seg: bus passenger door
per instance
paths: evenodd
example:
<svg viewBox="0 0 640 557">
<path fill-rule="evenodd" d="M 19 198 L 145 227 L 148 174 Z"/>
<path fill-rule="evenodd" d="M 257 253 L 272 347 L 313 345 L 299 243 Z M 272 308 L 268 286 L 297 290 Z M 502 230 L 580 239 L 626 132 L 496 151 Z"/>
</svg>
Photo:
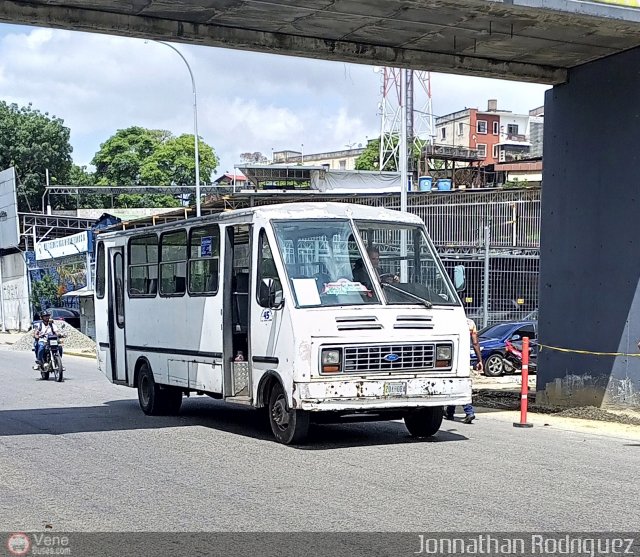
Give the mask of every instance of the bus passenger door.
<svg viewBox="0 0 640 557">
<path fill-rule="evenodd" d="M 251 389 L 249 373 L 249 356 L 251 281 L 251 240 L 252 226 L 248 224 L 237 224 L 226 227 L 225 240 L 223 285 L 224 297 L 223 321 L 224 355 L 224 378 L 223 385 L 224 397 L 239 402 L 246 402 L 250 400 Z"/>
<path fill-rule="evenodd" d="M 250 334 L 253 377 L 253 381 L 259 381 L 260 376 L 267 370 L 277 370 L 279 362 L 278 355 L 278 333 L 280 329 L 282 316 L 282 310 L 277 308 L 282 300 L 282 283 L 274 262 L 273 251 L 264 229 L 262 229 L 259 234 L 257 242 L 255 263 L 256 277 L 254 284 L 254 290 L 251 297 L 251 321 Z"/>
<path fill-rule="evenodd" d="M 119 247 L 109 249 L 109 277 L 108 300 L 108 323 L 110 356 L 112 381 L 127 382 L 125 336 L 124 289 L 124 249 Z"/>
</svg>

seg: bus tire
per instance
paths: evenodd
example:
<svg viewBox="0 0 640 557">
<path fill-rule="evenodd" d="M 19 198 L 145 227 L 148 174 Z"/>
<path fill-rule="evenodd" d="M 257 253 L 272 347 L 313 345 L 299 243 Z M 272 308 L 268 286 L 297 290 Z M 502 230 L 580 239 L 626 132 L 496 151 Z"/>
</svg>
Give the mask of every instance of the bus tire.
<svg viewBox="0 0 640 557">
<path fill-rule="evenodd" d="M 269 420 L 273 434 L 277 441 L 285 445 L 294 444 L 300 444 L 304 442 L 307 436 L 309 428 L 309 415 L 306 411 L 290 409 L 287 402 L 286 395 L 283 388 L 280 383 L 276 383 L 272 388 L 270 394 L 268 408 Z"/>
<path fill-rule="evenodd" d="M 141 365 L 138 372 L 137 382 L 138 398 L 140 406 L 144 413 L 148 415 L 176 415 L 179 413 L 182 401 L 182 390 L 172 387 L 162 387 L 155 383 L 152 371 L 148 363 L 145 360 Z"/>
<path fill-rule="evenodd" d="M 174 387 L 164 387 L 159 390 L 159 395 L 161 399 L 162 413 L 166 415 L 178 415 L 180 412 L 183 396 L 183 392 L 179 389 Z"/>
<path fill-rule="evenodd" d="M 141 409 L 147 415 L 159 415 L 159 403 L 157 395 L 159 389 L 155 383 L 151 369 L 147 363 L 143 361 L 138 372 L 137 383 L 138 398 Z"/>
<path fill-rule="evenodd" d="M 404 417 L 405 425 L 410 434 L 415 437 L 430 437 L 436 434 L 440 428 L 443 420 L 443 409 L 440 405 L 436 407 L 431 407 L 421 408 L 407 412 Z"/>
</svg>

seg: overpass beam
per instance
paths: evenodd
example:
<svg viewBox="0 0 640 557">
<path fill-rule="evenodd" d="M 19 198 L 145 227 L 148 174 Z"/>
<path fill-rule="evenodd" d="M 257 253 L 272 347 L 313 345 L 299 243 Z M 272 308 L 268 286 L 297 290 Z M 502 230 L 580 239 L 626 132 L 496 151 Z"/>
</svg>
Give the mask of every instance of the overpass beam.
<svg viewBox="0 0 640 557">
<path fill-rule="evenodd" d="M 563 68 L 522 62 L 498 60 L 462 54 L 452 54 L 414 49 L 409 46 L 398 48 L 339 39 L 332 40 L 285 33 L 259 31 L 249 28 L 224 26 L 209 23 L 199 24 L 147 16 L 122 14 L 92 9 L 33 3 L 23 0 L 3 0 L 0 4 L 0 22 L 67 29 L 72 25 L 74 30 L 218 47 L 356 63 L 487 77 L 500 77 L 520 81 L 549 84 L 565 82 L 567 73 Z"/>
</svg>

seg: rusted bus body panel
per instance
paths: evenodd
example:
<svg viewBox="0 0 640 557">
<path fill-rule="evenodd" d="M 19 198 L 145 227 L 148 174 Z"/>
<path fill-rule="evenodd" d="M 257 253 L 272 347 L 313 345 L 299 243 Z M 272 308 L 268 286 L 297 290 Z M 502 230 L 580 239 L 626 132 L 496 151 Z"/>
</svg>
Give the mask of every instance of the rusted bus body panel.
<svg viewBox="0 0 640 557">
<path fill-rule="evenodd" d="M 407 387 L 406 397 L 393 397 L 385 396 L 384 391 L 385 380 L 379 379 L 322 381 L 296 384 L 293 396 L 293 407 L 313 411 L 362 411 L 380 409 L 407 408 L 430 406 L 459 405 L 470 403 L 471 382 L 470 378 L 423 377 L 406 378 L 394 376 L 393 381 L 406 381 Z"/>
</svg>

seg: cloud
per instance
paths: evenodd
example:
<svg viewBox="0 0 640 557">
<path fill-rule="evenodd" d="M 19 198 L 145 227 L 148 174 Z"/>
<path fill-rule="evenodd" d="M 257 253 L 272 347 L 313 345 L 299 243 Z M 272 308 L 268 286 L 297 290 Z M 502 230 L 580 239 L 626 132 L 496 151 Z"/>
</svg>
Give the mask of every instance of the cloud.
<svg viewBox="0 0 640 557">
<path fill-rule="evenodd" d="M 74 162 L 88 164 L 99 146 L 118 129 L 134 125 L 171 130 L 174 134 L 193 133 L 193 99 L 190 77 L 184 62 L 166 46 L 152 41 L 67 31 L 0 25 L 0 99 L 24 105 L 31 102 L 34 107 L 64 119 L 70 128 Z M 303 143 L 305 153 L 343 149 L 347 144 L 360 143 L 379 134 L 380 77 L 370 66 L 349 64 L 186 45 L 175 45 L 191 64 L 197 87 L 199 133 L 221 156 L 220 171 L 231 169 L 244 151 L 261 151 L 269 157 L 272 149 L 299 149 Z M 500 107 L 522 113 L 542 104 L 545 87 L 486 79 L 433 74 L 433 113 L 443 114 L 469 107 L 485 108 L 488 98 L 498 98 Z"/>
</svg>

